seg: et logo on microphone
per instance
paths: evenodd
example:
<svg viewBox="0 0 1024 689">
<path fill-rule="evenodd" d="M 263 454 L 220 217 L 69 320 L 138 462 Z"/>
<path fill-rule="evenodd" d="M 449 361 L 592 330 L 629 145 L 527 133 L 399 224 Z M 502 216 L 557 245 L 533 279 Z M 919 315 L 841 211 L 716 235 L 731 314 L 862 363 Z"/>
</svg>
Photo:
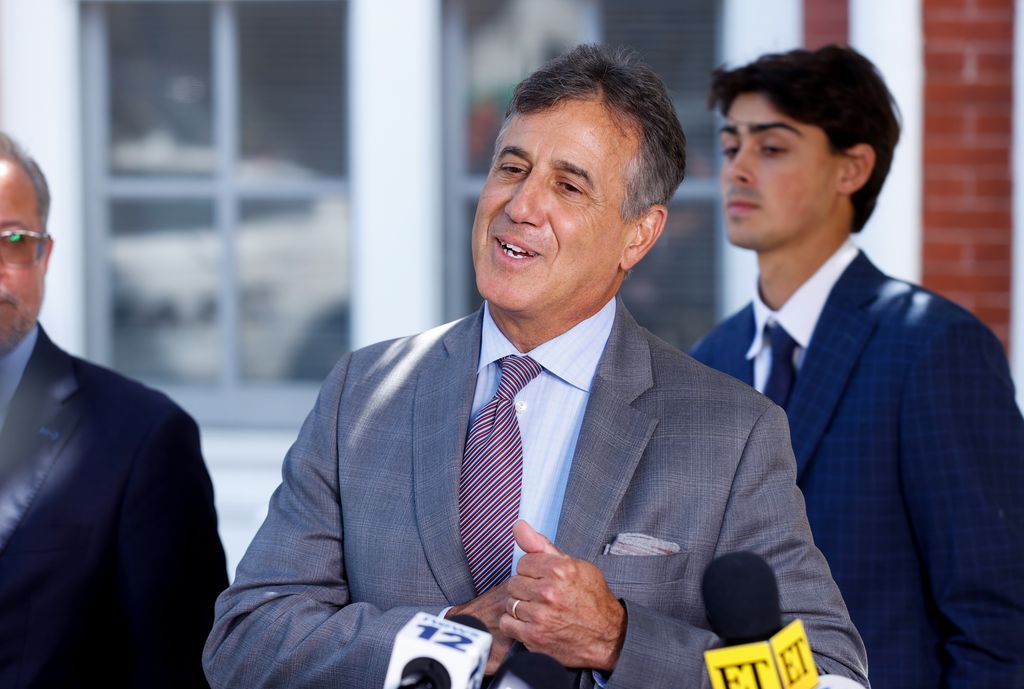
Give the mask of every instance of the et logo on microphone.
<svg viewBox="0 0 1024 689">
<path fill-rule="evenodd" d="M 767 641 L 744 644 L 705 651 L 705 660 L 713 689 L 813 689 L 818 681 L 818 675 L 801 620 L 795 620 L 778 632 Z"/>
</svg>

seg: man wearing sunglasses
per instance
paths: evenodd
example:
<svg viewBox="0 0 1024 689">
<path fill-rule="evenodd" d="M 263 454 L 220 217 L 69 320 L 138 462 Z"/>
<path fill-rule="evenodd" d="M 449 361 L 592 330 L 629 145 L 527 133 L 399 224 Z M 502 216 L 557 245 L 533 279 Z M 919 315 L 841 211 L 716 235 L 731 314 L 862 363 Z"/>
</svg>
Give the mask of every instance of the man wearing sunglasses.
<svg viewBox="0 0 1024 689">
<path fill-rule="evenodd" d="M 217 531 L 211 484 L 200 452 L 198 430 L 193 420 L 166 396 L 63 352 L 37 323 L 53 241 L 46 229 L 50 195 L 40 167 L 9 137 L 0 132 L 0 687 L 206 687 L 200 664 L 201 649 L 212 622 L 213 600 L 227 584 L 224 555 Z"/>
</svg>

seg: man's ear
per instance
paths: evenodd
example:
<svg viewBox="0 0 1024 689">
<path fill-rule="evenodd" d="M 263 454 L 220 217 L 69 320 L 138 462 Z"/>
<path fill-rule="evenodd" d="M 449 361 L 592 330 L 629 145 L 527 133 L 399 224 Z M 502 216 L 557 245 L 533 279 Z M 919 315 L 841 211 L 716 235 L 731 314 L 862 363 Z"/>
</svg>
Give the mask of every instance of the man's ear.
<svg viewBox="0 0 1024 689">
<path fill-rule="evenodd" d="M 876 159 L 875 150 L 867 143 L 860 143 L 846 149 L 843 153 L 843 161 L 840 169 L 839 190 L 847 195 L 851 195 L 857 192 L 866 184 L 872 173 Z"/>
<path fill-rule="evenodd" d="M 621 256 L 620 267 L 625 271 L 629 271 L 645 256 L 660 236 L 667 218 L 667 208 L 663 205 L 657 204 L 650 207 L 645 214 L 630 223 L 630 236 Z"/>
</svg>

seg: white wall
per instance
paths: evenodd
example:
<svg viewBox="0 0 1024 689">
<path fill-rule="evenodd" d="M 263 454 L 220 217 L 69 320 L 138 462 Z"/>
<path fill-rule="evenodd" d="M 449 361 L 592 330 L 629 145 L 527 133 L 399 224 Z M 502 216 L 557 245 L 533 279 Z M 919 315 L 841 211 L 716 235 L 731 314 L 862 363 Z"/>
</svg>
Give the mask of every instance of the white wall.
<svg viewBox="0 0 1024 689">
<path fill-rule="evenodd" d="M 774 0 L 770 3 L 759 0 L 725 0 L 723 7 L 723 60 L 731 68 L 750 62 L 763 53 L 785 51 L 802 46 L 803 40 L 803 0 Z M 723 260 L 722 315 L 728 315 L 742 307 L 750 300 L 758 271 L 754 252 L 735 248 L 728 243 L 723 234 L 720 239 Z"/>
<path fill-rule="evenodd" d="M 440 323 L 442 311 L 442 269 L 445 249 L 441 229 L 441 149 L 440 0 L 352 0 L 350 14 L 350 92 L 353 207 L 353 347 L 357 347 L 393 337 L 419 332 Z"/>
<path fill-rule="evenodd" d="M 894 97 L 902 115 L 902 129 L 893 164 L 871 219 L 855 240 L 884 272 L 914 282 L 921 282 L 922 231 L 923 37 L 920 0 L 850 0 L 850 44 L 867 57 L 877 66 Z"/>
<path fill-rule="evenodd" d="M 48 229 L 56 237 L 46 282 L 47 291 L 40 319 L 50 336 L 63 347 L 75 353 L 83 353 L 85 344 L 84 257 L 84 235 L 81 190 L 81 145 L 78 58 L 79 50 L 78 3 L 70 0 L 0 0 L 0 127 L 20 142 L 39 163 L 48 179 L 52 201 Z"/>
</svg>

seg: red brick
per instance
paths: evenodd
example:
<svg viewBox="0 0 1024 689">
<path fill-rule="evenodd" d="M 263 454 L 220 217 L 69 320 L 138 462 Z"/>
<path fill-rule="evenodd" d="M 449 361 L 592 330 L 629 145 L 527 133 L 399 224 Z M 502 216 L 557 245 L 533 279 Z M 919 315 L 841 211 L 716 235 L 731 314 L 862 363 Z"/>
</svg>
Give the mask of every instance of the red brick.
<svg viewBox="0 0 1024 689">
<path fill-rule="evenodd" d="M 986 13 L 986 15 L 937 17 L 925 13 L 923 20 L 925 34 L 927 38 L 941 39 L 958 38 L 970 40 L 999 41 L 1005 41 L 1013 42 L 1013 29 L 1012 14 L 1008 16 L 1000 14 Z"/>
<path fill-rule="evenodd" d="M 975 57 L 977 69 L 982 73 L 1004 74 L 1008 75 L 1012 74 L 1013 66 L 1013 57 L 1012 52 L 979 52 Z"/>
<path fill-rule="evenodd" d="M 967 245 L 963 243 L 956 243 L 934 242 L 925 241 L 923 248 L 923 261 L 930 267 L 939 262 L 961 262 L 966 261 L 968 256 Z"/>
<path fill-rule="evenodd" d="M 974 117 L 973 127 L 975 132 L 982 135 L 991 134 L 1004 134 L 1006 138 L 1006 145 L 1009 147 L 1011 143 L 1011 136 L 1013 128 L 1013 119 L 1011 113 L 1011 105 L 1007 103 L 1006 112 L 997 114 L 979 114 Z"/>
<path fill-rule="evenodd" d="M 848 0 L 804 0 L 803 14 L 804 18 L 803 32 L 804 44 L 807 48 L 813 49 L 829 43 L 847 43 L 849 39 L 849 31 Z"/>
<path fill-rule="evenodd" d="M 1011 198 L 1013 191 L 1013 186 L 1012 181 L 1009 177 L 995 178 L 987 178 L 981 177 L 975 179 L 972 184 L 975 194 L 981 197 L 1002 197 Z"/>
<path fill-rule="evenodd" d="M 960 198 L 973 194 L 974 190 L 974 182 L 966 175 L 954 178 L 935 178 L 929 179 L 927 175 L 925 176 L 923 192 L 925 197 L 928 198 L 933 196 L 951 198 Z"/>
<path fill-rule="evenodd" d="M 926 228 L 968 230 L 972 231 L 994 229 L 1006 231 L 1002 228 L 1009 228 L 1011 223 L 1009 211 L 981 211 L 977 212 L 949 210 L 936 211 L 926 208 L 924 215 L 924 224 Z"/>
<path fill-rule="evenodd" d="M 966 57 L 963 50 L 925 50 L 924 63 L 925 69 L 929 77 L 938 72 L 957 74 L 963 74 L 966 61 Z"/>
<path fill-rule="evenodd" d="M 984 262 L 987 261 L 1001 261 L 1008 265 L 1011 260 L 1011 253 L 1012 249 L 1009 234 L 1005 242 L 979 242 L 972 244 L 971 249 L 975 260 Z"/>
<path fill-rule="evenodd" d="M 1008 163 L 1010 156 L 1009 147 L 988 148 L 950 144 L 934 143 L 925 142 L 924 159 L 926 165 L 934 164 L 943 165 L 992 165 L 1004 163 Z"/>
<path fill-rule="evenodd" d="M 926 107 L 930 107 L 933 103 L 940 104 L 952 104 L 956 106 L 963 106 L 976 104 L 989 105 L 1011 103 L 1011 89 L 1005 85 L 999 84 L 934 83 L 926 77 L 925 91 L 924 95 Z"/>
<path fill-rule="evenodd" d="M 968 195 L 961 197 L 949 197 L 936 194 L 928 188 L 925 193 L 926 208 L 928 212 L 942 213 L 959 212 L 986 213 L 1006 211 L 1008 214 L 1011 210 L 1011 201 L 1010 197 L 993 196 L 981 197 L 973 195 Z"/>
</svg>

